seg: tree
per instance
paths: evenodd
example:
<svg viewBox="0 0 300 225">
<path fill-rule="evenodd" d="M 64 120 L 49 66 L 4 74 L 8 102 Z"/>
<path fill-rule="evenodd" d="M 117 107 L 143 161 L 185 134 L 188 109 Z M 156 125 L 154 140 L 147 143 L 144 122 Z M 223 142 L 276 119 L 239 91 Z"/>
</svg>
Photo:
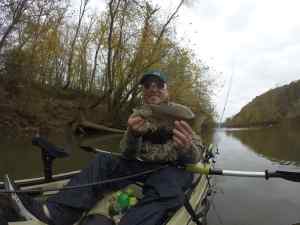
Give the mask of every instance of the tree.
<svg viewBox="0 0 300 225">
<path fill-rule="evenodd" d="M 72 77 L 73 73 L 73 64 L 74 50 L 77 39 L 79 35 L 80 30 L 83 19 L 86 12 L 88 2 L 90 1 L 88 0 L 81 0 L 80 3 L 80 9 L 79 14 L 78 21 L 73 39 L 71 41 L 69 57 L 67 65 L 68 71 L 66 81 L 66 85 L 65 83 L 64 89 L 68 88 L 71 82 Z"/>
<path fill-rule="evenodd" d="M 21 82 L 31 84 L 38 84 L 44 87 L 59 89 L 72 89 L 81 93 L 97 94 L 98 98 L 91 105 L 87 106 L 85 110 L 93 108 L 100 104 L 106 104 L 112 118 L 123 118 L 125 114 L 130 113 L 131 108 L 140 103 L 141 99 L 139 84 L 140 77 L 145 70 L 152 68 L 158 68 L 171 75 L 171 95 L 177 101 L 188 104 L 196 113 L 213 114 L 213 109 L 210 98 L 212 82 L 203 76 L 210 70 L 201 61 L 196 59 L 191 50 L 183 48 L 174 40 L 172 21 L 174 21 L 178 12 L 184 3 L 183 0 L 179 1 L 177 6 L 164 21 L 160 17 L 160 11 L 158 7 L 154 7 L 150 0 L 109 0 L 105 11 L 101 14 L 95 14 L 91 16 L 87 16 L 89 0 L 81 0 L 79 12 L 74 16 L 66 2 L 62 0 L 51 0 L 47 1 L 41 0 L 27 0 L 26 7 L 22 10 L 19 18 L 12 22 L 14 17 L 4 25 L 0 23 L 0 31 L 4 34 L 9 24 L 13 24 L 12 28 L 8 35 L 1 37 L 3 47 L 2 52 L 3 63 L 1 67 L 8 77 L 14 77 Z M 4 4 L 0 5 L 6 9 L 4 15 L 12 15 L 13 10 Z M 22 4 L 22 0 L 5 0 L 5 2 L 14 2 Z M 76 18 L 75 24 L 70 18 Z M 119 124 L 119 120 L 114 121 Z"/>
<path fill-rule="evenodd" d="M 2 52 L 2 48 L 4 47 L 5 42 L 8 37 L 13 31 L 15 27 L 21 20 L 25 12 L 28 8 L 28 5 L 33 1 L 25 0 L 14 0 L 16 1 L 3 0 L 0 4 L 0 8 L 2 13 L 1 18 L 2 21 L 0 29 L 1 34 L 0 45 L 0 53 Z"/>
</svg>

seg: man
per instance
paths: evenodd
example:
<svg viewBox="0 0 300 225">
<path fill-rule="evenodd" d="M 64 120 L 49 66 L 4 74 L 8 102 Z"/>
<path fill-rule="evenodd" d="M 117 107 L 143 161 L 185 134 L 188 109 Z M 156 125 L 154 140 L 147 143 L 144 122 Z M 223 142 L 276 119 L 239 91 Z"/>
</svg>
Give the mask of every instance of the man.
<svg viewBox="0 0 300 225">
<path fill-rule="evenodd" d="M 135 207 L 129 209 L 122 218 L 119 224 L 124 225 L 155 225 L 161 222 L 168 211 L 179 207 L 183 205 L 184 192 L 192 182 L 192 174 L 185 171 L 173 165 L 171 165 L 155 172 L 147 176 L 143 176 L 133 179 L 82 188 L 73 190 L 63 191 L 52 197 L 48 198 L 46 202 L 42 204 L 25 196 L 20 196 L 26 208 L 36 217 L 47 224 L 64 225 L 73 224 L 81 217 L 82 213 L 91 209 L 102 196 L 105 191 L 109 190 L 122 188 L 133 182 L 140 181 L 144 183 L 143 192 L 143 197 Z M 197 163 L 201 158 L 201 142 L 187 122 L 183 121 L 175 121 L 171 135 L 166 138 L 165 142 L 155 143 L 150 138 L 146 138 L 145 124 L 147 123 L 147 119 L 139 114 L 139 108 L 128 118 L 128 128 L 121 142 L 121 147 L 124 157 L 120 158 L 115 158 L 109 155 L 99 154 L 95 160 L 77 176 L 71 179 L 67 186 L 86 184 L 133 174 L 155 168 L 162 163 L 176 162 L 183 163 Z M 152 70 L 144 74 L 140 82 L 143 88 L 143 99 L 145 105 L 153 105 L 170 104 L 167 83 L 167 77 L 161 72 L 157 70 Z M 107 218 L 101 221 L 96 222 L 100 224 L 111 224 Z M 142 161 L 136 159 L 142 159 Z"/>
<path fill-rule="evenodd" d="M 175 121 L 175 129 L 173 130 L 172 141 L 166 143 L 166 145 L 157 145 L 149 143 L 151 147 L 147 149 L 154 150 L 147 154 L 142 154 L 142 157 L 147 161 L 174 161 L 179 159 L 187 163 L 195 163 L 199 161 L 201 156 L 199 152 L 200 140 L 194 140 L 198 146 L 193 145 L 193 138 L 197 139 L 198 137 L 194 133 L 192 129 L 186 121 Z M 165 104 L 175 104 L 170 102 L 169 101 L 169 96 L 167 84 L 167 77 L 161 72 L 157 70 L 152 70 L 145 73 L 140 82 L 143 87 L 143 100 L 145 105 L 152 104 L 156 105 Z M 121 144 L 121 148 L 126 151 L 122 153 L 128 156 L 132 154 L 134 158 L 137 153 L 138 146 L 133 144 L 133 143 L 137 144 L 139 140 L 138 137 L 143 135 L 143 127 L 145 123 L 145 119 L 139 115 L 139 111 L 137 110 L 128 118 L 128 129 Z M 163 150 L 165 158 L 154 155 L 161 150 Z M 143 150 L 147 148 L 147 143 L 144 143 Z M 122 145 L 126 141 L 130 146 Z M 131 140 L 126 140 L 127 138 Z"/>
</svg>

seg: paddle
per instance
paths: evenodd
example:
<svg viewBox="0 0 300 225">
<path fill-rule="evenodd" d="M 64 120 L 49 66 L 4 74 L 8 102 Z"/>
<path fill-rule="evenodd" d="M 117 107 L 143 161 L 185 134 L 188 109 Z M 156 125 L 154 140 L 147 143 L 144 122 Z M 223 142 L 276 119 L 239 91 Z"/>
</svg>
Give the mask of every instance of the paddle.
<svg viewBox="0 0 300 225">
<path fill-rule="evenodd" d="M 199 164 L 193 165 L 195 164 L 189 164 L 191 165 L 186 165 L 185 169 L 190 172 L 203 174 L 208 175 L 219 175 L 226 176 L 247 177 L 261 177 L 266 179 L 267 180 L 270 178 L 280 178 L 291 181 L 296 182 L 300 182 L 300 172 L 292 171 L 269 171 L 267 170 L 259 172 L 257 171 L 249 171 L 229 170 L 215 169 L 210 166 L 211 165 L 205 164 Z"/>
<path fill-rule="evenodd" d="M 284 171 L 269 171 L 267 170 L 263 172 L 251 171 L 226 170 L 216 169 L 212 168 L 212 166 L 208 164 L 203 164 L 200 163 L 196 164 L 189 164 L 182 167 L 189 172 L 201 174 L 206 175 L 221 175 L 226 176 L 249 177 L 262 177 L 266 179 L 273 178 L 281 178 L 287 180 L 296 182 L 300 182 L 300 172 Z M 114 182 L 152 173 L 169 165 L 165 165 L 157 168 L 128 176 L 106 180 L 98 182 L 80 185 L 60 188 L 52 188 L 41 190 L 42 189 L 26 190 L 1 190 L 0 188 L 0 193 L 28 193 L 35 194 L 43 192 L 66 190 L 78 189 L 87 187 L 101 184 Z M 122 154 L 114 152 L 110 152 L 88 146 L 79 146 L 84 150 L 88 152 L 107 154 L 112 155 L 118 157 L 122 157 Z"/>
<path fill-rule="evenodd" d="M 203 164 L 199 163 L 197 164 L 190 164 L 185 166 L 185 169 L 190 172 L 202 174 L 207 175 L 219 175 L 226 176 L 247 177 L 262 177 L 266 179 L 273 178 L 280 178 L 291 181 L 296 182 L 300 182 L 300 172 L 290 171 L 270 171 L 266 170 L 261 172 L 254 171 L 250 171 L 228 170 L 216 169 L 212 168 L 209 164 Z M 96 148 L 95 148 L 88 146 L 81 146 L 79 147 L 88 152 L 99 153 L 109 154 L 115 156 L 120 157 L 123 155 L 122 154 L 114 152 L 110 152 Z M 208 151 L 212 151 L 212 146 L 210 145 L 208 149 Z"/>
</svg>

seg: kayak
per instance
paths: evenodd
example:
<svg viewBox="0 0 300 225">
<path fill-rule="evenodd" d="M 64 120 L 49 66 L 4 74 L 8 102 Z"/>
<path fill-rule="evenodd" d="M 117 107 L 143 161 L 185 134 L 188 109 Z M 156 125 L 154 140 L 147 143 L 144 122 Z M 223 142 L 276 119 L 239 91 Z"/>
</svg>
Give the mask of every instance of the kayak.
<svg viewBox="0 0 300 225">
<path fill-rule="evenodd" d="M 211 191 L 210 181 L 210 176 L 205 175 L 195 174 L 193 184 L 189 190 L 187 190 L 186 195 L 188 200 L 188 204 L 180 208 L 169 214 L 163 224 L 165 225 L 198 224 L 194 220 L 200 221 L 205 224 L 206 215 L 209 208 L 209 204 L 208 197 Z M 53 175 L 52 174 L 49 180 L 49 174 L 42 177 L 28 179 L 18 180 L 14 181 L 20 189 L 30 191 L 34 190 L 34 197 L 43 198 L 47 198 L 47 196 L 57 193 L 57 190 L 63 187 L 69 180 L 73 176 L 81 172 L 78 170 L 70 172 Z M 112 199 L 116 199 L 116 191 L 105 194 L 103 199 L 100 200 L 87 214 L 92 214 L 103 215 L 112 219 L 117 223 L 123 214 L 115 215 L 111 215 L 111 209 Z M 9 221 L 8 225 L 42 225 L 43 223 L 33 216 L 28 216 L 22 221 Z M 121 192 L 130 189 L 133 195 L 138 199 L 142 197 L 142 193 L 140 184 L 133 184 L 118 192 Z M 3 190 L 5 185 L 4 182 L 0 182 L 0 190 Z M 104 153 L 106 151 L 94 149 L 94 152 L 99 152 Z M 209 164 L 213 164 L 213 159 L 211 158 L 208 162 Z M 106 152 L 106 154 L 117 154 L 119 153 L 114 153 Z"/>
<path fill-rule="evenodd" d="M 208 200 L 207 198 L 210 191 L 209 179 L 206 175 L 202 175 L 196 174 L 194 179 L 194 183 L 191 189 L 186 193 L 189 198 L 190 205 L 194 210 L 196 214 L 201 215 L 198 219 L 201 221 L 205 221 L 205 217 L 209 207 Z M 192 218 L 190 214 L 184 206 L 180 208 L 167 218 L 164 224 L 168 225 L 195 224 L 192 220 Z M 111 203 L 111 198 L 112 200 L 117 192 L 112 192 L 106 194 L 103 199 L 96 204 L 94 208 L 92 208 L 88 214 L 98 214 L 106 216 L 111 217 L 109 210 Z M 22 186 L 21 190 L 34 190 L 38 189 L 43 190 L 61 188 L 67 183 L 69 179 L 63 179 L 56 181 L 40 184 L 29 186 Z M 45 224 L 34 217 L 23 221 L 13 221 L 7 223 L 10 225 L 40 225 Z M 126 191 L 129 188 L 134 191 L 133 195 L 136 196 L 141 197 L 141 186 L 134 184 L 126 187 Z M 55 191 L 45 192 L 41 195 L 45 197 L 55 193 Z M 77 172 L 74 171 L 75 175 Z M 37 197 L 42 197 L 40 195 Z"/>
<path fill-rule="evenodd" d="M 51 181 L 46 181 L 46 180 L 44 176 L 40 177 L 23 179 L 15 180 L 15 182 L 19 188 L 24 189 L 22 190 L 39 188 L 42 190 L 45 188 L 47 189 L 50 186 L 56 186 L 52 184 L 54 184 L 58 182 L 66 181 L 76 174 L 80 173 L 80 170 L 76 170 L 68 172 L 62 173 L 61 173 L 53 175 Z M 2 181 L 0 181 L 0 190 L 3 190 L 4 188 L 4 182 Z"/>
</svg>

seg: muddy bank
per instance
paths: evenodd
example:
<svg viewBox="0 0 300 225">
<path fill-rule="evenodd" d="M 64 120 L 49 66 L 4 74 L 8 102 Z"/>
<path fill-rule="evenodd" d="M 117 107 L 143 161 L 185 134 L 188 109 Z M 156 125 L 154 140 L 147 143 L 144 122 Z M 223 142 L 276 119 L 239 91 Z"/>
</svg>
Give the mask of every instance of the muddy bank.
<svg viewBox="0 0 300 225">
<path fill-rule="evenodd" d="M 100 104 L 96 107 L 88 111 L 86 107 L 97 102 L 97 95 L 89 95 L 73 90 L 62 91 L 51 88 L 44 88 L 34 85 L 25 85 L 17 84 L 11 85 L 10 83 L 2 82 L 0 84 L 0 135 L 7 137 L 24 136 L 33 136 L 38 130 L 47 135 L 55 134 L 58 135 L 63 132 L 66 124 L 71 121 L 83 116 L 93 122 L 111 126 L 110 122 L 112 119 L 106 109 L 105 104 Z"/>
<path fill-rule="evenodd" d="M 0 133 L 1 137 L 9 138 L 22 137 L 32 137 L 39 130 L 42 135 L 47 136 L 58 136 L 65 132 L 66 125 L 72 121 L 83 121 L 82 118 L 96 124 L 99 124 L 114 128 L 122 129 L 126 129 L 126 121 L 131 112 L 122 113 L 122 118 L 113 118 L 113 113 L 107 111 L 106 102 L 102 101 L 96 107 L 92 108 L 88 107 L 99 101 L 99 95 L 93 94 L 88 94 L 75 90 L 63 90 L 60 88 L 46 87 L 42 87 L 33 83 L 25 85 L 19 82 L 3 82 L 0 77 Z M 195 124 L 194 128 L 199 134 L 207 133 L 211 127 L 200 118 L 195 120 Z"/>
</svg>

